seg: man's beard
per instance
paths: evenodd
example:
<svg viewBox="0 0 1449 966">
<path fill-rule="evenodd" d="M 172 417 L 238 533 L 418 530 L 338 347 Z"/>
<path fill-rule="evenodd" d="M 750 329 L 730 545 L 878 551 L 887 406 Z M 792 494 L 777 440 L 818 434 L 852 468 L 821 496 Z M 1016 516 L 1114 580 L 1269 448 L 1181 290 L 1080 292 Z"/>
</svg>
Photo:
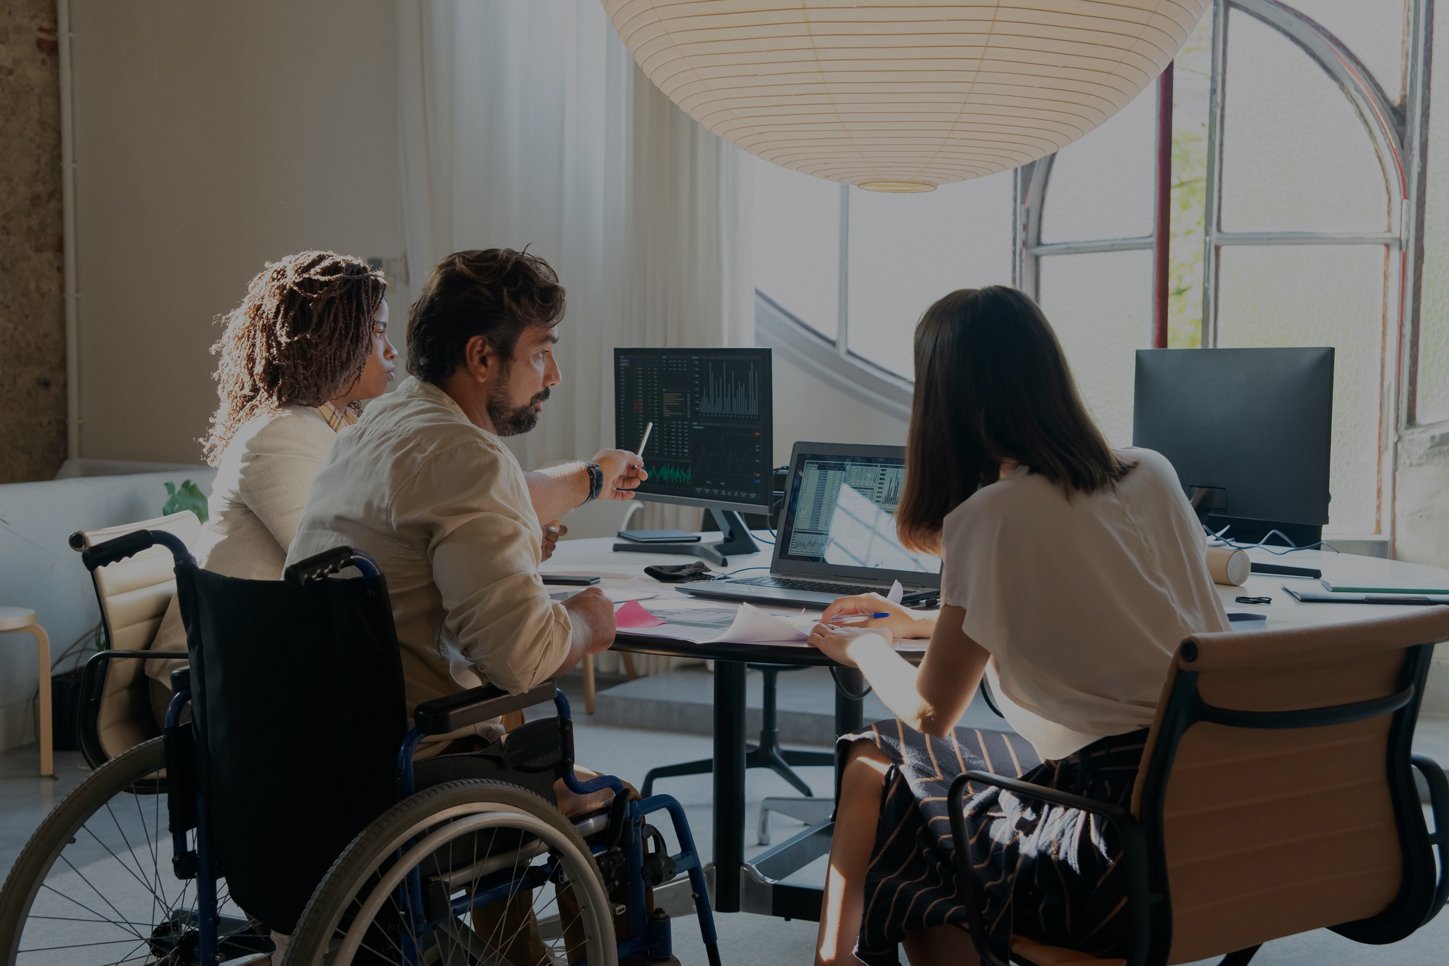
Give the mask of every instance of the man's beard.
<svg viewBox="0 0 1449 966">
<path fill-rule="evenodd" d="M 493 392 L 487 402 L 487 412 L 497 435 L 503 437 L 527 433 L 536 426 L 540 414 L 532 407 L 550 398 L 550 389 L 546 388 L 537 394 L 524 406 L 514 407 L 509 405 L 505 388 L 499 385 Z"/>
</svg>

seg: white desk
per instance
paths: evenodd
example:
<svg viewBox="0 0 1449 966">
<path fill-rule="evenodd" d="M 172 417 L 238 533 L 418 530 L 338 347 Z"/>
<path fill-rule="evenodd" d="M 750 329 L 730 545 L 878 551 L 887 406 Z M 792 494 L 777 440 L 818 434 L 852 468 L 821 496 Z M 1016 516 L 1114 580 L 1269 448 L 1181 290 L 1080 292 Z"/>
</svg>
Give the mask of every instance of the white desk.
<svg viewBox="0 0 1449 966">
<path fill-rule="evenodd" d="M 819 908 L 819 891 L 782 882 L 787 874 L 828 849 L 828 833 L 814 827 L 747 864 L 744 859 L 745 815 L 745 662 L 792 664 L 829 664 L 822 654 L 807 644 L 751 645 L 708 645 L 640 637 L 621 631 L 615 645 L 622 649 L 715 659 L 714 758 L 714 903 L 720 912 L 744 911 L 814 920 Z M 1266 613 L 1269 628 L 1340 623 L 1403 612 L 1406 606 L 1297 602 L 1282 587 L 1297 582 L 1318 588 L 1316 579 L 1254 575 L 1241 587 L 1221 586 L 1217 588 L 1228 611 Z M 611 538 L 563 540 L 542 572 L 595 574 L 603 577 L 608 588 L 648 590 L 662 597 L 681 597 L 673 587 L 643 575 L 644 565 L 687 563 L 693 558 L 661 554 L 613 553 Z M 1296 552 L 1281 556 L 1256 550 L 1249 554 L 1255 560 L 1322 569 L 1325 577 L 1336 582 L 1391 586 L 1449 586 L 1449 571 L 1374 558 L 1317 551 Z M 860 726 L 860 702 L 846 699 L 836 689 L 836 730 L 841 733 Z M 731 570 L 769 565 L 771 547 L 763 546 L 760 553 L 730 557 Z M 1270 596 L 1270 605 L 1236 604 L 1236 596 Z M 860 691 L 859 672 L 850 669 L 845 686 Z"/>
<path fill-rule="evenodd" d="M 1217 586 L 1226 609 L 1237 612 L 1260 611 L 1267 614 L 1269 628 L 1333 624 L 1403 613 L 1405 608 L 1416 605 L 1376 604 L 1300 603 L 1284 590 L 1285 586 L 1301 586 L 1307 589 L 1322 589 L 1318 581 L 1305 578 L 1253 574 L 1242 587 Z M 1255 548 L 1248 553 L 1253 561 L 1321 569 L 1324 578 L 1341 585 L 1404 587 L 1449 587 L 1449 571 L 1431 567 L 1371 557 L 1317 550 L 1277 555 Z M 1234 602 L 1236 596 L 1266 596 L 1273 599 L 1270 605 L 1245 605 Z"/>
</svg>

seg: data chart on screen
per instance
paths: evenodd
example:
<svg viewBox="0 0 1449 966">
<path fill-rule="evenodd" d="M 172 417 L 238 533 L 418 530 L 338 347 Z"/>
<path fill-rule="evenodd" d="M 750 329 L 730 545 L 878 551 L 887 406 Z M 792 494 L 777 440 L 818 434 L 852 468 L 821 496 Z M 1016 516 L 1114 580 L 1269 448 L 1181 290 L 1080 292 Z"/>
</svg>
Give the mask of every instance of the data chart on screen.
<svg viewBox="0 0 1449 966">
<path fill-rule="evenodd" d="M 669 501 L 766 509 L 770 505 L 772 452 L 771 367 L 768 349 L 615 349 L 616 446 L 635 452 L 648 426 L 653 425 L 643 455 L 650 478 L 638 491 L 641 497 L 665 498 Z"/>
</svg>

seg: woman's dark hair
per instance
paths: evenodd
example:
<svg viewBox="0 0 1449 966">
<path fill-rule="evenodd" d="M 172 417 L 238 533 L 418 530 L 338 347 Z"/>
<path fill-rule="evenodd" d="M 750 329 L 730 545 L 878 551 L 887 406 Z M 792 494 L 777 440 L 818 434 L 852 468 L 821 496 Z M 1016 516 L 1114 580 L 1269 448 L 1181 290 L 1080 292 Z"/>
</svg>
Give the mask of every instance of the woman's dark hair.
<svg viewBox="0 0 1449 966">
<path fill-rule="evenodd" d="M 435 385 L 454 371 L 463 359 L 468 339 L 481 335 L 503 359 L 510 359 L 519 335 L 529 325 L 552 327 L 562 319 L 565 309 L 565 293 L 553 268 L 540 257 L 508 249 L 467 250 L 448 255 L 434 268 L 413 306 L 408 327 L 409 373 Z"/>
<path fill-rule="evenodd" d="M 1000 463 L 1013 459 L 1062 487 L 1069 499 L 1074 492 L 1093 492 L 1118 481 L 1135 465 L 1116 456 L 1085 410 L 1056 336 L 1038 306 L 1027 295 L 1006 286 L 959 290 L 940 299 L 924 313 L 916 329 L 914 347 L 916 381 L 908 437 L 905 486 L 896 515 L 901 541 L 915 550 L 938 551 L 942 524 L 947 514 L 983 486 L 998 479 Z"/>
<path fill-rule="evenodd" d="M 238 428 L 256 415 L 288 406 L 318 406 L 346 392 L 361 376 L 373 347 L 374 319 L 387 287 L 383 275 L 359 259 L 326 251 L 305 251 L 269 264 L 250 281 L 244 301 L 221 319 L 226 330 L 210 351 L 221 357 L 214 375 L 220 402 L 203 443 L 205 460 L 215 466 Z"/>
</svg>

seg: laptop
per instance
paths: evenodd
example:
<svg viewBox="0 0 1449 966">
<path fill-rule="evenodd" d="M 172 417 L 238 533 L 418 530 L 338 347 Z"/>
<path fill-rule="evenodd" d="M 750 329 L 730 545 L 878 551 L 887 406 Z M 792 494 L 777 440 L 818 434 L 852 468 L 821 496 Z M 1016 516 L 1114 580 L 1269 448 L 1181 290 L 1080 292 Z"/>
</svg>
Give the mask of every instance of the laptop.
<svg viewBox="0 0 1449 966">
<path fill-rule="evenodd" d="M 676 589 L 693 597 L 822 608 L 840 596 L 871 592 L 886 594 L 894 581 L 902 583 L 905 603 L 931 603 L 940 593 L 940 560 L 936 556 L 907 550 L 897 538 L 894 515 L 904 483 L 904 447 L 811 442 L 798 442 L 793 447 L 784 505 L 768 575 L 741 574 L 711 581 L 682 584 Z"/>
</svg>

